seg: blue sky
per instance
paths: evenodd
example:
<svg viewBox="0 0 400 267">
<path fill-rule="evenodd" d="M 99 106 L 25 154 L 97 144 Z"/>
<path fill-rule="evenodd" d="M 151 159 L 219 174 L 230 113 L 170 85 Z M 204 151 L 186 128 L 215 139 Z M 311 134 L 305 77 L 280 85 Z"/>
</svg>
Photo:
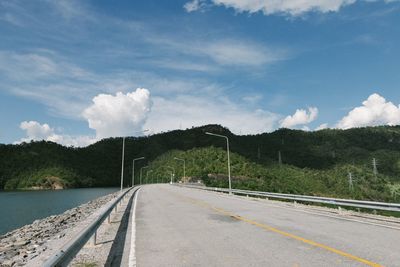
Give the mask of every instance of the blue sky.
<svg viewBox="0 0 400 267">
<path fill-rule="evenodd" d="M 0 0 L 0 144 L 45 139 L 68 145 L 82 146 L 108 136 L 137 135 L 142 129 L 149 129 L 152 133 L 212 123 L 222 124 L 238 134 L 251 134 L 269 131 L 283 127 L 312 130 L 328 127 L 347 128 L 371 125 L 400 124 L 400 49 L 400 1 L 331 0 L 283 1 L 260 0 L 106 1 L 52 1 L 48 0 L 26 1 Z"/>
</svg>

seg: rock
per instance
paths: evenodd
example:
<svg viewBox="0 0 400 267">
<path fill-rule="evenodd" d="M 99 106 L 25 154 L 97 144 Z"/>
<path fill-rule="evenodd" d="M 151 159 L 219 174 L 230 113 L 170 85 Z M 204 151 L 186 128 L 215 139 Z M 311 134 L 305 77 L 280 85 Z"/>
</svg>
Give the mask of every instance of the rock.
<svg viewBox="0 0 400 267">
<path fill-rule="evenodd" d="M 19 247 L 26 245 L 31 243 L 31 241 L 27 240 L 19 240 L 15 242 L 14 241 L 14 246 Z"/>
<path fill-rule="evenodd" d="M 2 262 L 2 265 L 9 267 L 7 266 L 12 266 L 16 263 L 15 262 L 14 260 L 6 260 Z"/>
</svg>

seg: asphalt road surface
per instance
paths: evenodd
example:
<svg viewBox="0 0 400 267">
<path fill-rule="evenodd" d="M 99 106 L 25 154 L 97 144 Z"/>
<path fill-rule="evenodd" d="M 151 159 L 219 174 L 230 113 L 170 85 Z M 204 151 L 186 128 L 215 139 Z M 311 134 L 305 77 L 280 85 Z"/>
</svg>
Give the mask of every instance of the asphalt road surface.
<svg viewBox="0 0 400 267">
<path fill-rule="evenodd" d="M 164 184 L 143 186 L 137 197 L 135 254 L 137 266 L 292 266 L 400 266 L 400 231 L 380 226 L 345 220 L 340 218 L 306 213 L 295 208 L 285 208 L 263 201 L 257 201 L 250 199 Z"/>
</svg>

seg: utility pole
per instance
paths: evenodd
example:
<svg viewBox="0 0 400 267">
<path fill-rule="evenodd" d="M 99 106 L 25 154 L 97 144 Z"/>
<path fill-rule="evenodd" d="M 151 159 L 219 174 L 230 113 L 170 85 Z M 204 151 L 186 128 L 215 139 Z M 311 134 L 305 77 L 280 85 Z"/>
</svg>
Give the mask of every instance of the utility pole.
<svg viewBox="0 0 400 267">
<path fill-rule="evenodd" d="M 349 190 L 352 191 L 354 190 L 353 181 L 352 173 L 350 172 L 349 171 L 348 176 Z"/>
<path fill-rule="evenodd" d="M 376 158 L 373 158 L 372 162 L 373 168 L 373 172 L 375 176 L 376 178 L 378 173 L 377 167 L 377 163 Z"/>
</svg>

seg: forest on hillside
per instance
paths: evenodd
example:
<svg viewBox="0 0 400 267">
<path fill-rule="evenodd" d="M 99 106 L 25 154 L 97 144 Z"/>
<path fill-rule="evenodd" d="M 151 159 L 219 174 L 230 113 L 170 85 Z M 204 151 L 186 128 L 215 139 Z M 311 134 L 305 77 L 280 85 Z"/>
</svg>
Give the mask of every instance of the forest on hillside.
<svg viewBox="0 0 400 267">
<path fill-rule="evenodd" d="M 186 162 L 186 180 L 201 180 L 208 185 L 226 187 L 227 183 L 226 144 L 224 139 L 206 135 L 205 131 L 229 136 L 232 161 L 233 186 L 239 188 L 290 193 L 321 195 L 375 200 L 396 201 L 400 198 L 400 126 L 388 126 L 357 128 L 347 130 L 327 129 L 313 132 L 285 129 L 280 129 L 271 133 L 240 136 L 232 134 L 228 129 L 218 125 L 208 125 L 184 130 L 178 130 L 142 137 L 131 137 L 126 139 L 125 166 L 125 186 L 131 185 L 132 169 L 132 159 L 144 156 L 146 160 L 136 161 L 135 183 L 139 182 L 140 168 L 148 165 L 144 172 L 143 182 L 153 181 L 157 178 L 161 181 L 169 181 L 170 173 L 165 166 L 171 166 L 175 171 L 175 182 L 183 177 L 182 163 L 173 157 L 185 158 Z M 66 147 L 50 142 L 35 142 L 12 145 L 0 144 L 0 189 L 26 189 L 50 182 L 48 177 L 57 177 L 65 187 L 85 187 L 118 186 L 120 181 L 122 138 L 107 138 L 85 148 Z M 154 179 L 146 181 L 146 176 Z M 151 170 L 150 177 L 146 172 Z"/>
</svg>

